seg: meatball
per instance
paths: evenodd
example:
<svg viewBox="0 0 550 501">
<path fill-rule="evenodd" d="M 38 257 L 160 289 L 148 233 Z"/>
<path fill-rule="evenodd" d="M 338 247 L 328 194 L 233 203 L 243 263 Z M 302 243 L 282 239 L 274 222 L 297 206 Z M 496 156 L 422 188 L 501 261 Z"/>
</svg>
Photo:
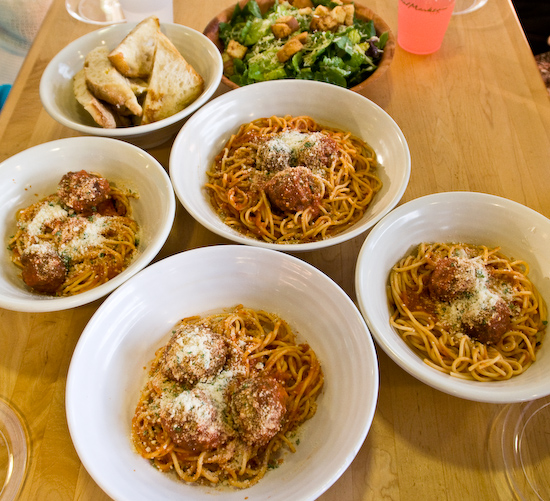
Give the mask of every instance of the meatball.
<svg viewBox="0 0 550 501">
<path fill-rule="evenodd" d="M 258 146 L 256 160 L 256 168 L 271 173 L 278 172 L 291 166 L 292 153 L 292 149 L 285 141 L 279 140 L 276 137 L 266 141 L 262 140 Z"/>
<path fill-rule="evenodd" d="M 335 157 L 338 146 L 335 140 L 320 133 L 316 133 L 316 137 L 306 143 L 306 147 L 299 149 L 297 153 L 297 165 L 305 166 L 312 170 L 322 167 L 329 169 Z"/>
<path fill-rule="evenodd" d="M 494 344 L 498 343 L 504 334 L 510 329 L 512 312 L 509 307 L 503 299 L 497 298 L 493 307 L 467 311 L 462 318 L 462 326 L 465 334 L 474 339 L 485 344 Z"/>
<path fill-rule="evenodd" d="M 228 351 L 227 345 L 223 337 L 205 325 L 196 325 L 182 324 L 174 333 L 168 344 L 164 353 L 163 364 L 163 373 L 169 378 L 189 385 L 193 385 L 199 382 L 207 382 L 217 375 L 224 366 Z"/>
<path fill-rule="evenodd" d="M 265 185 L 265 189 L 270 201 L 274 206 L 283 211 L 290 211 L 294 212 L 303 211 L 309 208 L 315 217 L 319 212 L 320 203 L 322 194 L 321 180 L 316 176 L 307 167 L 296 167 L 294 168 L 288 168 L 275 174 Z"/>
<path fill-rule="evenodd" d="M 61 258 L 54 248 L 46 244 L 35 244 L 27 248 L 21 257 L 21 263 L 23 266 L 22 277 L 24 282 L 30 287 L 39 292 L 50 294 L 55 294 L 65 281 L 67 273 L 66 267 Z"/>
<path fill-rule="evenodd" d="M 216 401 L 212 394 L 202 388 L 196 387 L 189 391 L 183 391 L 174 399 L 167 399 L 162 401 L 160 415 L 161 424 L 174 443 L 179 446 L 200 451 L 215 449 L 225 443 L 231 435 L 231 431 L 228 425 L 224 422 L 222 410 L 216 405 Z"/>
<path fill-rule="evenodd" d="M 452 301 L 475 289 L 476 283 L 476 272 L 478 268 L 475 263 L 469 260 L 451 257 L 446 257 L 438 260 L 435 264 L 435 268 L 431 276 L 428 287 L 433 298 L 441 301 L 448 302 Z"/>
<path fill-rule="evenodd" d="M 96 208 L 97 209 L 97 213 L 103 216 L 126 216 L 127 212 L 127 209 L 125 205 L 121 203 L 117 203 L 114 199 L 110 198 L 98 204 Z"/>
<path fill-rule="evenodd" d="M 78 172 L 70 172 L 64 175 L 59 184 L 57 193 L 64 204 L 78 212 L 92 212 L 101 203 L 110 198 L 110 186 L 108 181 L 104 178 L 96 176 L 86 171 L 82 170 Z"/>
<path fill-rule="evenodd" d="M 278 432 L 281 428 L 282 422 L 286 412 L 286 392 L 279 382 L 271 376 L 258 376 L 242 381 L 231 397 L 230 408 L 235 428 L 243 440 L 247 443 L 254 446 L 262 446 L 267 444 Z"/>
<path fill-rule="evenodd" d="M 256 168 L 271 173 L 275 173 L 290 167 L 304 166 L 312 170 L 319 168 L 329 168 L 335 156 L 338 146 L 335 140 L 319 132 L 304 132 L 296 130 L 282 132 L 273 136 L 267 140 L 261 139 L 257 150 L 256 163 Z"/>
</svg>

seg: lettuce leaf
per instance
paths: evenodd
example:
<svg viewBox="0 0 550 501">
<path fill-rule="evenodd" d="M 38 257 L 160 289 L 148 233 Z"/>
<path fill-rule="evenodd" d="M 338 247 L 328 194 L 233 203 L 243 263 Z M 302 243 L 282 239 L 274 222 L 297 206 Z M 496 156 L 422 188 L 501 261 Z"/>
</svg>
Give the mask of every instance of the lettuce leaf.
<svg viewBox="0 0 550 501">
<path fill-rule="evenodd" d="M 242 8 L 237 4 L 230 22 L 220 24 L 220 39 L 226 44 L 231 40 L 235 40 L 249 48 L 243 60 L 233 60 L 233 73 L 229 78 L 240 86 L 261 81 L 286 78 L 292 78 L 322 81 L 349 88 L 367 78 L 376 68 L 388 39 L 388 33 L 382 33 L 378 39 L 372 19 L 367 21 L 355 18 L 353 26 L 340 26 L 336 32 L 324 31 L 310 32 L 302 50 L 295 54 L 283 64 L 277 58 L 277 53 L 289 38 L 277 40 L 271 32 L 271 26 L 280 16 L 291 15 L 296 18 L 300 26 L 300 32 L 308 31 L 311 20 L 311 15 L 297 9 L 287 3 L 275 3 L 273 8 L 263 16 L 255 0 L 250 0 Z M 313 0 L 315 5 L 322 4 L 330 9 L 337 5 L 331 0 Z"/>
</svg>

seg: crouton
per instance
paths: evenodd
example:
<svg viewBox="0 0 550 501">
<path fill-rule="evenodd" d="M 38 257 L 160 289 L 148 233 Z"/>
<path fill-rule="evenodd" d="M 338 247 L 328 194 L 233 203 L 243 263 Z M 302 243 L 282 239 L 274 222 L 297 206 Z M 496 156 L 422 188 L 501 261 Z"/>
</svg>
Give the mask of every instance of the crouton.
<svg viewBox="0 0 550 501">
<path fill-rule="evenodd" d="M 302 43 L 303 37 L 301 39 L 299 35 L 294 37 L 287 41 L 281 49 L 277 53 L 277 57 L 280 62 L 283 63 L 290 59 L 293 55 L 297 53 L 304 48 L 304 44 Z M 307 38 L 307 33 L 304 32 L 306 36 Z"/>
<path fill-rule="evenodd" d="M 345 9 L 341 6 L 337 6 L 332 9 L 332 10 L 330 14 L 331 17 L 340 25 L 344 24 L 346 17 L 346 13 Z"/>
<path fill-rule="evenodd" d="M 285 23 L 292 29 L 293 33 L 294 31 L 298 31 L 300 28 L 299 22 L 298 21 L 295 17 L 291 16 L 290 19 Z"/>
<path fill-rule="evenodd" d="M 353 25 L 354 15 L 354 11 L 355 9 L 353 4 L 347 4 L 342 7 L 346 11 L 346 15 L 344 23 L 347 27 Z"/>
<path fill-rule="evenodd" d="M 235 59 L 243 59 L 247 51 L 247 47 L 241 44 L 235 40 L 230 40 L 227 46 L 226 51 L 228 55 Z"/>
<path fill-rule="evenodd" d="M 286 24 L 284 23 L 276 23 L 272 25 L 271 26 L 271 30 L 276 39 L 280 39 L 288 37 L 292 32 L 291 28 Z"/>
<path fill-rule="evenodd" d="M 283 38 L 299 30 L 300 26 L 298 21 L 294 16 L 286 15 L 288 16 L 283 16 L 277 19 L 271 28 L 274 34 L 277 38 Z M 277 32 L 273 29 L 275 25 L 275 27 L 279 27 L 280 25 L 284 25 L 288 28 L 282 26 L 276 30 L 282 29 L 281 30 L 282 33 L 287 33 L 282 36 L 277 36 Z"/>
<path fill-rule="evenodd" d="M 313 2 L 310 0 L 293 0 L 292 4 L 295 8 L 299 9 L 304 8 L 313 8 Z"/>
<path fill-rule="evenodd" d="M 336 31 L 338 27 L 344 24 L 348 18 L 349 14 L 343 5 L 339 5 L 330 10 L 326 6 L 318 5 L 314 12 L 313 17 L 310 23 L 310 29 L 313 31 Z M 351 24 L 353 24 L 353 15 L 351 19 Z"/>
</svg>

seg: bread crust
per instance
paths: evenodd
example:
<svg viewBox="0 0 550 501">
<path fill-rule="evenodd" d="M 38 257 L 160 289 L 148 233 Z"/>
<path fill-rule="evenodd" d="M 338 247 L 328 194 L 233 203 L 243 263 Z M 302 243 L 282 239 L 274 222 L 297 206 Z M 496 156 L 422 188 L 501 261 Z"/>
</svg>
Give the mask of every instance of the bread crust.
<svg viewBox="0 0 550 501">
<path fill-rule="evenodd" d="M 140 22 L 122 41 L 119 45 L 108 54 L 108 58 L 116 69 L 123 75 L 127 77 L 138 77 L 143 78 L 148 76 L 152 70 L 155 55 L 157 39 L 157 34 L 160 30 L 160 24 L 157 17 L 152 16 Z"/>
<path fill-rule="evenodd" d="M 115 117 L 111 110 L 103 103 L 94 96 L 89 90 L 86 84 L 86 79 L 84 69 L 82 69 L 74 76 L 73 83 L 73 87 L 76 99 L 92 117 L 97 124 L 104 128 L 116 128 L 117 124 Z"/>
</svg>

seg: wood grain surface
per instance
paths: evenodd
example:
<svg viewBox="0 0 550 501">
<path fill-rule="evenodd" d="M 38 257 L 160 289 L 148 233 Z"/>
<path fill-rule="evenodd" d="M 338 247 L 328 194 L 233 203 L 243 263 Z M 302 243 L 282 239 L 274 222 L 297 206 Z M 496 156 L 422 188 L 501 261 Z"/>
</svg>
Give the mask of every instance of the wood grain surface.
<svg viewBox="0 0 550 501">
<path fill-rule="evenodd" d="M 510 0 L 490 0 L 480 11 L 452 18 L 441 49 L 431 56 L 412 55 L 397 47 L 392 64 L 384 76 L 361 92 L 391 115 L 404 132 L 412 154 L 412 176 L 401 203 L 435 192 L 466 190 L 494 194 L 514 200 L 550 217 L 550 105 L 548 95 Z M 324 501 L 361 500 L 445 500 L 514 499 L 502 467 L 493 457 L 494 441 L 499 431 L 495 419 L 504 406 L 476 403 L 449 396 L 416 381 L 378 349 L 381 379 L 378 406 L 369 435 L 351 466 L 320 499 Z M 75 451 L 68 431 L 64 403 L 66 377 L 71 357 L 82 330 L 102 301 L 63 312 L 31 314 L 0 310 L 0 393 L 22 411 L 30 431 L 32 451 L 29 470 L 20 498 L 24 500 L 102 500 L 108 498 L 86 472 Z M 38 89 L 41 74 L 52 57 L 68 43 L 97 27 L 80 23 L 66 13 L 63 0 L 55 0 L 0 116 L 0 161 L 34 145 L 61 138 L 79 135 L 55 122 L 41 106 Z M 298 255 L 330 276 L 355 300 L 354 279 L 355 261 L 366 234 L 334 248 Z M 194 222 L 178 202 L 175 226 L 158 259 L 187 249 L 226 242 Z M 216 14 L 233 3 L 228 0 L 175 0 L 174 13 L 175 21 L 201 31 Z M 364 0 L 366 5 L 380 15 L 396 34 L 397 30 L 397 0 Z M 170 144 L 149 150 L 167 169 Z M 229 91 L 221 86 L 217 94 Z"/>
</svg>

